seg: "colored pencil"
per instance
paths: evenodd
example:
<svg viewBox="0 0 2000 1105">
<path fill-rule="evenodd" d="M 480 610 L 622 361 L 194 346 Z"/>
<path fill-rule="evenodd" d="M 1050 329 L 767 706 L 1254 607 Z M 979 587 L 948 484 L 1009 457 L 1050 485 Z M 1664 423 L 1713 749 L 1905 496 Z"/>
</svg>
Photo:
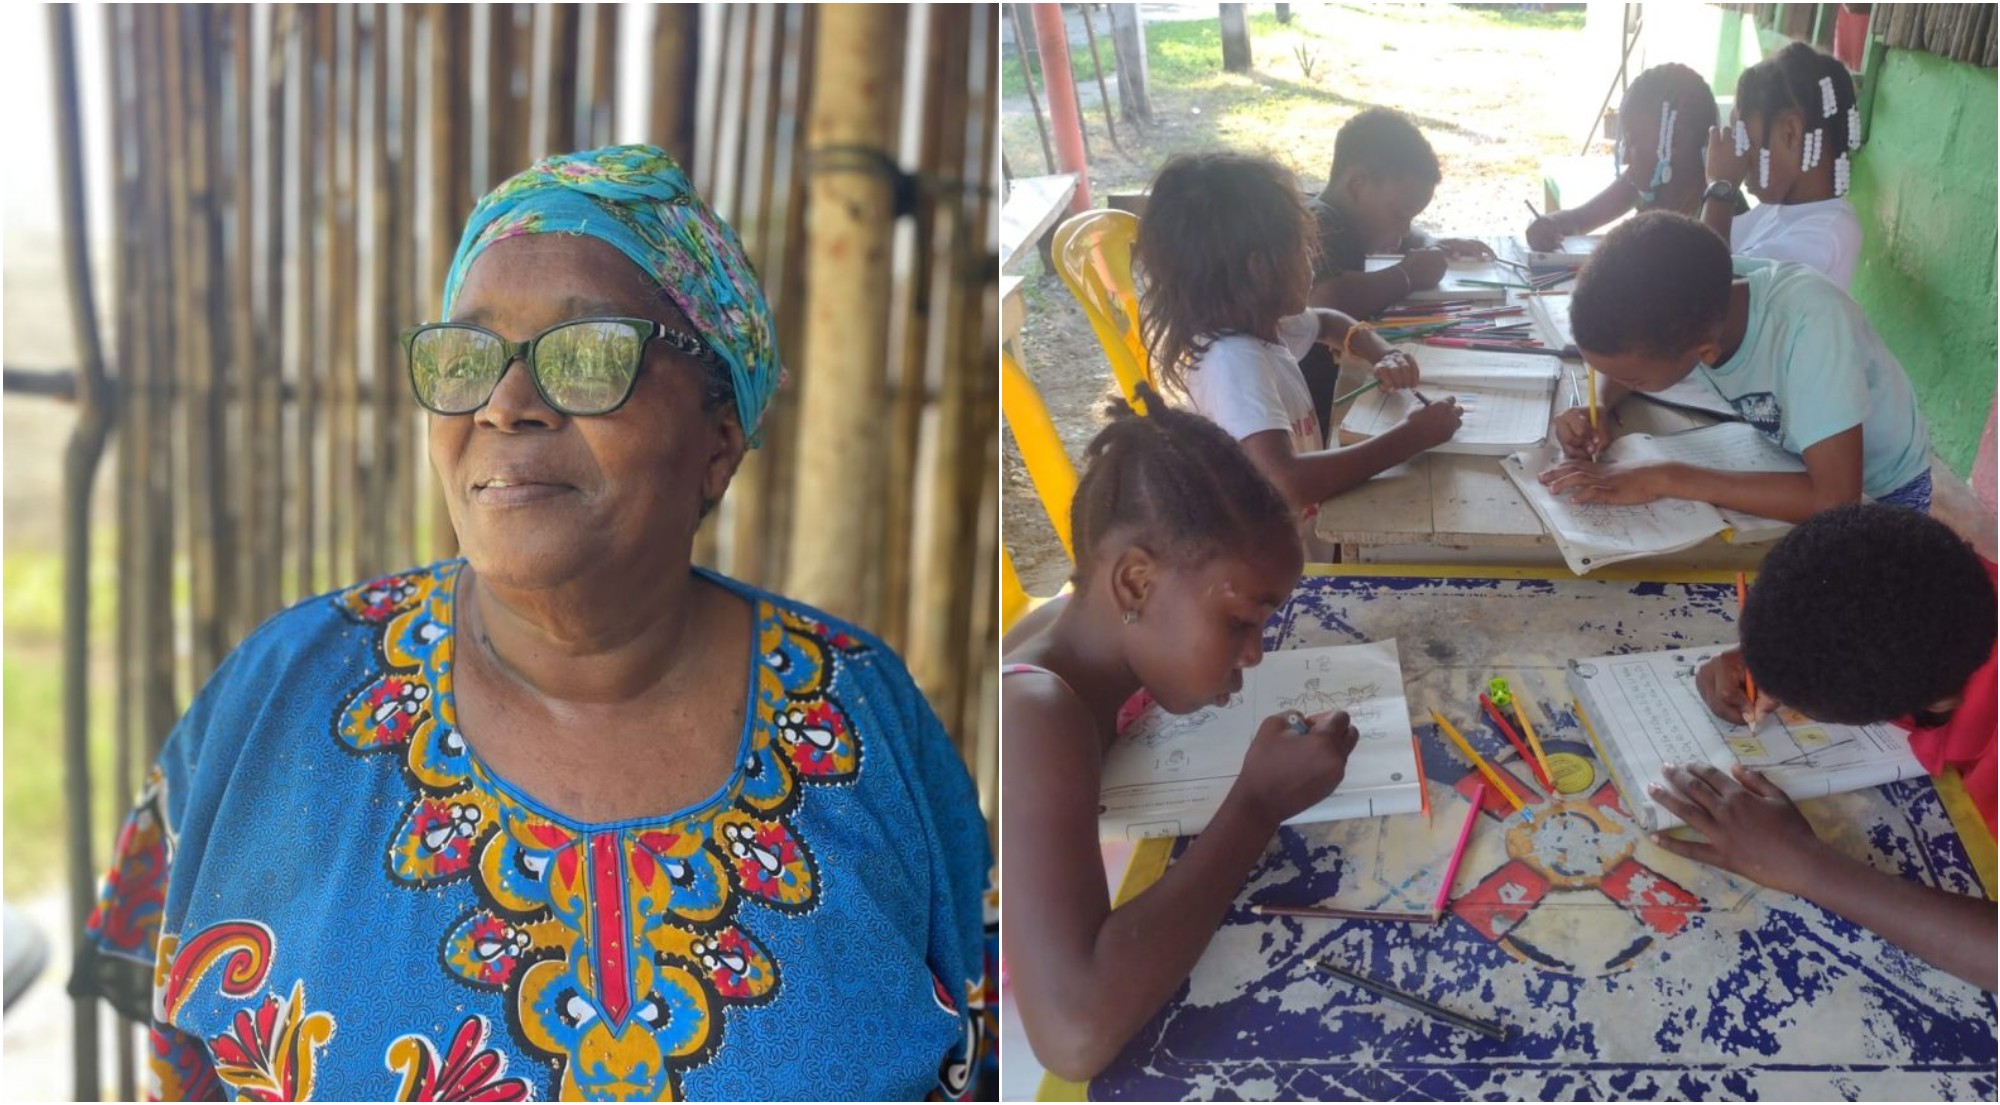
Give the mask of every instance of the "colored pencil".
<svg viewBox="0 0 2000 1105">
<path fill-rule="evenodd" d="M 1473 830 L 1481 813 L 1486 787 L 1483 782 L 1476 787 L 1472 798 L 1471 807 L 1465 819 L 1432 908 L 1433 917 L 1441 918 L 1450 900 L 1450 892 Z"/>
<path fill-rule="evenodd" d="M 1377 378 L 1343 395 L 1335 397 L 1332 402 L 1333 406 L 1338 406 L 1354 399 L 1380 386 L 1380 380 Z"/>
<path fill-rule="evenodd" d="M 1458 748 L 1461 752 L 1509 802 L 1517 812 L 1524 809 L 1524 803 L 1502 779 L 1499 772 L 1489 764 L 1472 747 L 1436 710 L 1432 708 L 1429 712 L 1440 729 Z"/>
<path fill-rule="evenodd" d="M 1455 338 L 1444 338 L 1428 337 L 1423 339 L 1424 344 L 1441 347 L 1460 348 L 1481 351 L 1560 356 L 1560 351 L 1529 343 L 1514 344 L 1495 342 L 1481 342 Z"/>
<path fill-rule="evenodd" d="M 1508 724 L 1500 711 L 1486 694 L 1479 694 L 1480 703 L 1502 734 L 1510 743 L 1538 780 L 1546 790 L 1553 791 L 1553 784 L 1545 771 L 1532 755 L 1519 734 Z"/>
<path fill-rule="evenodd" d="M 1291 916 L 1326 919 L 1371 920 L 1434 924 L 1439 920 L 1435 912 L 1424 912 L 1348 909 L 1332 907 L 1257 904 L 1251 907 L 1251 913 L 1260 916 Z"/>
<path fill-rule="evenodd" d="M 1374 980 L 1348 970 L 1326 958 L 1315 960 L 1316 968 L 1379 996 L 1468 1031 L 1504 1041 L 1507 1035 L 1505 1027 L 1482 1021 L 1449 1010 L 1414 995 L 1404 993 Z"/>
<path fill-rule="evenodd" d="M 1597 393 L 1594 367 L 1586 363 L 1587 383 L 1588 387 L 1589 419 L 1593 435 L 1597 432 L 1599 425 Z M 1594 450 L 1590 456 L 1594 464 L 1597 458 L 1597 454 Z"/>
<path fill-rule="evenodd" d="M 1427 407 L 1433 403 L 1420 392 L 1412 387 L 1411 393 L 1419 402 L 1423 406 Z"/>
<path fill-rule="evenodd" d="M 1513 711 L 1527 737 L 1541 767 L 1545 778 L 1552 780 L 1546 754 L 1523 709 L 1521 700 L 1517 697 L 1513 703 Z M 1551 780 L 1551 792 L 1554 788 Z"/>
<path fill-rule="evenodd" d="M 1412 744 L 1423 812 L 1428 826 L 1431 822 L 1432 809 L 1428 797 L 1427 781 L 1424 771 L 1421 746 L 1414 731 L 1412 737 Z"/>
<path fill-rule="evenodd" d="M 1543 217 L 1531 202 L 1524 199 L 1524 203 L 1530 212 L 1532 217 L 1537 220 Z"/>
<path fill-rule="evenodd" d="M 1762 720 L 1757 711 L 1757 697 L 1754 680 L 1746 664 L 1744 668 L 1744 680 L 1750 729 L 1753 734 Z M 1739 570 L 1736 574 L 1736 587 L 1739 606 L 1739 623 L 1747 598 L 1747 577 L 1745 572 Z"/>
</svg>

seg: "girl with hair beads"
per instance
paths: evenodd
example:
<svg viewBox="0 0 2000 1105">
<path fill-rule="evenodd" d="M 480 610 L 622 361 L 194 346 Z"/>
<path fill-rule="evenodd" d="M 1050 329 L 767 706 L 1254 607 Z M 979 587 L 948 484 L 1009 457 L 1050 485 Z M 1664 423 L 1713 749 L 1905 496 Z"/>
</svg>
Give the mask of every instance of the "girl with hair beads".
<svg viewBox="0 0 2000 1105">
<path fill-rule="evenodd" d="M 1709 183 L 1700 212 L 1703 222 L 1730 243 L 1732 254 L 1805 263 L 1846 291 L 1864 238 L 1860 222 L 1846 195 L 1851 181 L 1851 154 L 1860 147 L 1860 122 L 1853 81 L 1844 63 L 1795 41 L 1776 54 L 1744 71 L 1738 81 L 1733 125 L 1710 131 L 1706 159 Z M 1745 210 L 1740 193 L 1746 180 L 1760 206 Z"/>
<path fill-rule="evenodd" d="M 1351 447 L 1329 449 L 1299 359 L 1316 344 L 1370 361 L 1379 384 L 1394 391 L 1420 382 L 1416 361 L 1343 312 L 1306 306 L 1312 284 L 1315 225 L 1289 172 L 1264 157 L 1217 153 L 1176 156 L 1161 170 L 1152 187 L 1136 244 L 1147 281 L 1141 296 L 1143 332 L 1155 371 L 1165 388 L 1228 433 L 1295 511 L 1308 518 L 1320 502 L 1451 438 L 1463 415 L 1453 401 L 1427 402 L 1391 431 Z M 1301 535 L 1312 544 L 1309 526 L 1301 519 Z"/>
<path fill-rule="evenodd" d="M 1090 444 L 1071 510 L 1076 566 L 1073 595 L 1009 650 L 1003 668 L 1003 845 L 1008 861 L 1002 930 L 1009 974 L 1030 1043 L 1043 1065 L 1063 1078 L 1082 1081 L 1097 1074 L 1186 978 L 1279 824 L 1336 789 L 1358 736 L 1345 714 L 1270 716 L 1260 726 L 1234 785 L 1212 822 L 1153 886 L 1112 910 L 1097 842 L 1100 772 L 1121 705 L 1143 688 L 1167 711 L 1182 715 L 1231 696 L 1242 684 L 1242 670 L 1261 661 L 1263 627 L 1295 587 L 1304 563 L 1289 507 L 1224 432 L 1202 417 L 1171 409 L 1142 387 L 1146 418 L 1115 402 L 1111 422 Z"/>
<path fill-rule="evenodd" d="M 1524 235 L 1532 250 L 1560 250 L 1565 236 L 1587 234 L 1631 211 L 1667 210 L 1694 215 L 1703 200 L 1703 141 L 1717 123 L 1718 108 L 1706 80 L 1685 64 L 1662 64 L 1643 71 L 1630 84 L 1619 108 L 1618 177 L 1599 194 L 1573 208 L 1547 212 L 1530 223 Z"/>
</svg>

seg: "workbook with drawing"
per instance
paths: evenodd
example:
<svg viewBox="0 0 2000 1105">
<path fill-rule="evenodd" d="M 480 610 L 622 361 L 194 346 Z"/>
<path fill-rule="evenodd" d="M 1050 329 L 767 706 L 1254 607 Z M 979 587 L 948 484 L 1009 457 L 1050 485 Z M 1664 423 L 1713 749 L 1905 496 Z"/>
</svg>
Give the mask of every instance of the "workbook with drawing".
<svg viewBox="0 0 2000 1105">
<path fill-rule="evenodd" d="M 1457 301 L 1500 302 L 1505 300 L 1507 288 L 1501 285 L 1525 284 L 1524 275 L 1518 270 L 1501 265 L 1497 260 L 1451 260 L 1437 287 L 1413 291 L 1401 297 L 1399 302 L 1417 304 Z M 1369 255 L 1364 262 L 1364 271 L 1373 273 L 1393 268 L 1405 259 L 1400 255 Z"/>
<path fill-rule="evenodd" d="M 1241 771 L 1243 759 L 1260 724 L 1269 716 L 1293 710 L 1305 715 L 1344 709 L 1360 735 L 1340 785 L 1330 796 L 1287 821 L 1294 824 L 1414 812 L 1422 807 L 1422 793 L 1396 642 L 1390 641 L 1267 652 L 1259 665 L 1244 672 L 1244 687 L 1223 706 L 1208 706 L 1186 716 L 1169 715 L 1156 704 L 1148 707 L 1120 735 L 1106 754 L 1101 780 L 1100 837 L 1108 840 L 1196 834 L 1210 822 Z"/>
<path fill-rule="evenodd" d="M 1571 569 L 1579 575 L 1620 561 L 1681 551 L 1720 533 L 1735 544 L 1771 540 L 1791 528 L 1788 523 L 1688 500 L 1662 499 L 1639 505 L 1576 504 L 1566 495 L 1553 494 L 1539 482 L 1539 474 L 1563 460 L 1557 446 L 1543 445 L 1505 457 L 1501 466 L 1539 518 Z M 1804 463 L 1770 442 L 1752 425 L 1734 421 L 1668 435 L 1628 434 L 1613 441 L 1601 461 L 1674 462 L 1733 472 L 1805 472 Z"/>
<path fill-rule="evenodd" d="M 1393 429 L 1421 405 L 1417 393 L 1435 403 L 1453 397 L 1463 409 L 1463 421 L 1452 439 L 1434 448 L 1434 452 L 1501 456 L 1543 440 L 1547 436 L 1560 364 L 1555 357 L 1412 345 L 1401 346 L 1419 362 L 1422 381 L 1416 388 L 1390 393 L 1378 388 L 1355 400 L 1338 427 L 1338 441 L 1344 445 L 1366 440 Z"/>
<path fill-rule="evenodd" d="M 1648 787 L 1661 781 L 1666 764 L 1708 763 L 1727 772 L 1735 762 L 1760 771 L 1793 799 L 1807 799 L 1871 787 L 1926 774 L 1909 749 L 1907 735 L 1891 724 L 1851 726 L 1818 722 L 1785 707 L 1762 719 L 1756 730 L 1716 717 L 1703 702 L 1695 680 L 1699 666 L 1726 648 L 1721 646 L 1570 660 L 1566 679 L 1601 761 L 1611 770 L 1627 809 L 1645 830 L 1663 830 L 1684 823 L 1649 797 Z"/>
</svg>

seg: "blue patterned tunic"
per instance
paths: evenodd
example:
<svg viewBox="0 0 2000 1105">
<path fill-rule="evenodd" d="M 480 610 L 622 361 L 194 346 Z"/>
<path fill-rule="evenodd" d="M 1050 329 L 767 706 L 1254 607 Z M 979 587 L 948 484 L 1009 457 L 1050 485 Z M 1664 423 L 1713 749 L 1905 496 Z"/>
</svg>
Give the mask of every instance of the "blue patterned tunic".
<svg viewBox="0 0 2000 1105">
<path fill-rule="evenodd" d="M 149 1014 L 156 1092 L 167 1098 L 422 1100 L 907 1098 L 963 1095 L 990 1031 L 982 894 L 989 863 L 985 827 L 962 762 L 896 656 L 872 636 L 800 605 L 713 575 L 756 608 L 751 700 L 733 776 L 709 799 L 667 816 L 585 825 L 559 815 L 490 770 L 454 729 L 453 588 L 463 562 L 446 562 L 304 602 L 263 625 L 221 667 L 173 732 L 125 829 L 89 934 L 97 946 L 78 982 L 109 992 L 120 959 L 150 974 Z"/>
</svg>

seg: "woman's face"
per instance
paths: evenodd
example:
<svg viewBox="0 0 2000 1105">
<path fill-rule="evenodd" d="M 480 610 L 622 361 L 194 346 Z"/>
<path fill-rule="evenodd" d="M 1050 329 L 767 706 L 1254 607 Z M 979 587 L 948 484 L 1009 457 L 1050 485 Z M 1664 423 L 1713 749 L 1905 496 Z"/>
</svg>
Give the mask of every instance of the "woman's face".
<svg viewBox="0 0 2000 1105">
<path fill-rule="evenodd" d="M 702 410 L 704 367 L 658 340 L 649 343 L 628 402 L 611 414 L 572 418 L 543 403 L 524 360 L 509 365 L 487 405 L 469 415 L 429 417 L 429 449 L 463 553 L 480 575 L 514 587 L 543 589 L 597 573 L 665 565 L 687 556 L 704 504 L 720 498 L 744 453 L 745 441 L 730 403 L 712 412 Z M 520 342 L 564 321 L 596 316 L 646 317 L 685 330 L 692 329 L 621 252 L 598 239 L 549 234 L 510 238 L 488 247 L 473 263 L 462 284 L 450 321 L 475 324 Z"/>
</svg>

